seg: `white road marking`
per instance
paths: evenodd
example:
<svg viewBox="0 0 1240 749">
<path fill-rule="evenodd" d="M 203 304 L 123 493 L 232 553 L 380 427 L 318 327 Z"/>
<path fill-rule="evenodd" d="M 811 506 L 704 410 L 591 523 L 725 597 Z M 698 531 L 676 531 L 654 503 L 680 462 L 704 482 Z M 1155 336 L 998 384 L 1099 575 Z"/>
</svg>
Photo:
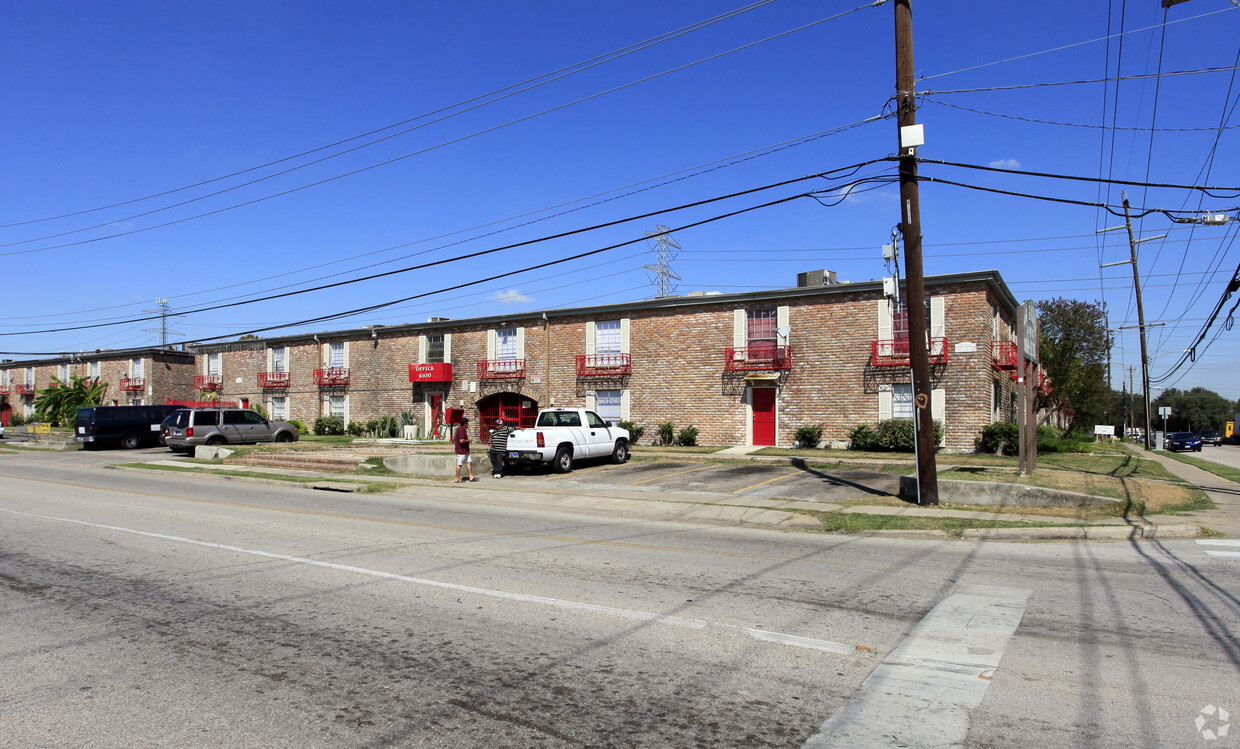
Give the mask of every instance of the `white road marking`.
<svg viewBox="0 0 1240 749">
<path fill-rule="evenodd" d="M 1231 547 L 1240 547 L 1240 540 L 1222 539 L 1200 539 L 1196 542 L 1201 545 L 1207 545 Z M 1240 551 L 1225 551 L 1204 549 L 1205 553 L 1210 556 L 1230 558 L 1240 558 Z"/>
<path fill-rule="evenodd" d="M 302 564 L 396 581 L 507 600 L 545 605 L 621 618 L 695 629 L 713 627 L 744 633 L 755 639 L 790 646 L 843 654 L 851 654 L 860 651 L 860 647 L 783 633 L 751 629 L 733 625 L 605 606 L 555 598 L 488 589 L 408 576 L 377 570 L 276 553 L 92 522 L 0 508 L 0 512 L 40 519 L 67 523 L 233 552 L 287 562 Z"/>
<path fill-rule="evenodd" d="M 852 700 L 803 745 L 805 749 L 824 749 L 828 747 L 939 747 L 959 745 L 969 729 L 969 711 L 980 704 L 1009 641 L 1019 625 L 1032 591 L 988 586 L 966 586 L 939 603 L 868 677 Z"/>
</svg>

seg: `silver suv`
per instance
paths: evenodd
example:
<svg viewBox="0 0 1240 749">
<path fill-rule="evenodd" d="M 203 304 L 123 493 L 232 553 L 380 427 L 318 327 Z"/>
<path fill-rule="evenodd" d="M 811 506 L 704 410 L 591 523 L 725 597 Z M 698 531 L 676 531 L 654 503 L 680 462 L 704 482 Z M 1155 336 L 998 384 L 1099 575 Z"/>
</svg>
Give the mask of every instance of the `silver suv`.
<svg viewBox="0 0 1240 749">
<path fill-rule="evenodd" d="M 299 436 L 296 426 L 284 421 L 269 421 L 250 409 L 219 407 L 196 407 L 176 411 L 163 421 L 162 430 L 166 445 L 174 452 L 188 452 L 196 445 L 214 445 L 265 442 L 295 442 Z"/>
</svg>

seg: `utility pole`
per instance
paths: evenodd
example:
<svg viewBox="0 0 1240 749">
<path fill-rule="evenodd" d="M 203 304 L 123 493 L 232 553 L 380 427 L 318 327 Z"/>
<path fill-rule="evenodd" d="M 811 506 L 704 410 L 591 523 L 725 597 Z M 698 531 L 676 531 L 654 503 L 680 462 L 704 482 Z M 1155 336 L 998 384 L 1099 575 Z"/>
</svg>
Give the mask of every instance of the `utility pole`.
<svg viewBox="0 0 1240 749">
<path fill-rule="evenodd" d="M 1125 226 L 1128 235 L 1130 248 L 1130 259 L 1101 265 L 1102 268 L 1131 263 L 1134 281 L 1134 287 L 1138 318 L 1143 390 L 1143 398 L 1145 409 L 1145 425 L 1144 446 L 1146 450 L 1151 450 L 1150 390 L 1148 369 L 1147 340 L 1137 260 L 1137 243 L 1165 238 L 1166 234 L 1140 239 L 1135 238 L 1130 217 L 1129 202 L 1125 191 L 1123 195 L 1123 205 L 1125 217 Z M 1097 231 L 1101 233 L 1117 230 L 1119 226 Z"/>
<path fill-rule="evenodd" d="M 1150 422 L 1149 409 L 1150 411 L 1149 381 L 1146 328 L 1143 312 L 1143 308 L 1137 261 L 1136 247 L 1137 243 L 1133 231 L 1129 210 L 1129 202 L 1125 194 L 1123 198 L 1123 203 L 1127 232 L 1130 244 L 1131 261 L 1138 318 L 1143 388 L 1146 416 L 1146 429 L 1144 443 L 1146 451 L 1151 448 Z"/>
<path fill-rule="evenodd" d="M 915 78 L 911 7 L 911 0 L 895 0 L 896 82 L 896 105 L 900 138 L 899 178 L 902 218 L 900 226 L 905 246 L 907 306 L 909 329 L 909 352 L 912 371 L 917 450 L 917 469 L 920 504 L 939 505 L 929 370 L 928 329 L 926 318 L 916 148 L 922 141 L 915 117 Z"/>
</svg>

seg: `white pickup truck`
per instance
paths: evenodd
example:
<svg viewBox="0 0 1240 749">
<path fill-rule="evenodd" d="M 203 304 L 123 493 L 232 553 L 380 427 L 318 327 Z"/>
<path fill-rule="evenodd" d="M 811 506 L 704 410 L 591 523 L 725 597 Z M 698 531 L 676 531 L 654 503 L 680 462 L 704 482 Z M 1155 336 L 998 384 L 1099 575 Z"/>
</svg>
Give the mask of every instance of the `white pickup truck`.
<svg viewBox="0 0 1240 749">
<path fill-rule="evenodd" d="M 627 430 L 610 425 L 594 412 L 584 409 L 565 409 L 546 409 L 539 413 L 534 428 L 516 430 L 508 436 L 505 462 L 511 464 L 534 463 L 549 463 L 554 472 L 563 473 L 568 472 L 576 459 L 610 456 L 611 461 L 618 464 L 628 461 L 630 435 Z"/>
</svg>

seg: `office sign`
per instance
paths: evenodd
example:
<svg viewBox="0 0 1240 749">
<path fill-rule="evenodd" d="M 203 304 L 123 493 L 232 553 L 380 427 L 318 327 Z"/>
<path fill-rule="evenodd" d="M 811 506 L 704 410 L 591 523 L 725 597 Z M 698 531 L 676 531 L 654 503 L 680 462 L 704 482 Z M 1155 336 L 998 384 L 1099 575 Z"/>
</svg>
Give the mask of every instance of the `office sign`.
<svg viewBox="0 0 1240 749">
<path fill-rule="evenodd" d="M 425 364 L 409 364 L 409 379 L 410 383 L 429 382 L 451 382 L 453 378 L 451 363 L 429 363 Z"/>
</svg>

